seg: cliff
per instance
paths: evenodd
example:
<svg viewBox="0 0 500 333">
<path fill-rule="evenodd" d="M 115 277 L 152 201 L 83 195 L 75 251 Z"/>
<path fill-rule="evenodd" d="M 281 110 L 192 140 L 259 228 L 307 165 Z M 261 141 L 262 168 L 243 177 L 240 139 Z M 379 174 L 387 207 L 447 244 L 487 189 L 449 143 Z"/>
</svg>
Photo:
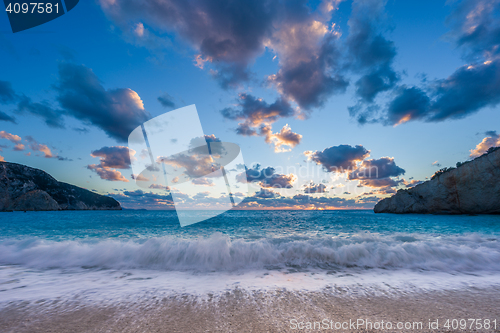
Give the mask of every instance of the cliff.
<svg viewBox="0 0 500 333">
<path fill-rule="evenodd" d="M 44 171 L 14 163 L 0 162 L 0 211 L 24 211 L 28 210 L 32 211 L 63 210 L 121 210 L 120 204 L 114 199 L 110 197 L 100 195 L 79 187 L 58 181 Z"/>
<path fill-rule="evenodd" d="M 431 180 L 423 183 L 407 190 L 399 190 L 396 194 L 377 203 L 374 209 L 375 213 L 406 213 L 437 214 L 500 214 L 500 148 L 488 154 L 483 155 L 452 170 L 439 174 Z"/>
</svg>

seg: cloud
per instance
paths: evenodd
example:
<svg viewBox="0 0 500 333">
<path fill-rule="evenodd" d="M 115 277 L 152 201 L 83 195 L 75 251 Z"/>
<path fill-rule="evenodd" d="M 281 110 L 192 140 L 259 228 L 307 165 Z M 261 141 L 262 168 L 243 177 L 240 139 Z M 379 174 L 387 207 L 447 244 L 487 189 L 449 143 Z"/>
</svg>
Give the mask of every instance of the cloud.
<svg viewBox="0 0 500 333">
<path fill-rule="evenodd" d="M 212 180 L 204 177 L 202 177 L 198 178 L 192 179 L 192 183 L 196 185 L 209 186 L 215 186 L 215 185 Z"/>
<path fill-rule="evenodd" d="M 126 169 L 130 168 L 131 164 L 130 157 L 130 153 L 134 155 L 136 151 L 130 150 L 129 154 L 129 148 L 124 146 L 114 146 L 110 147 L 103 147 L 97 150 L 91 152 L 91 157 L 100 157 L 100 166 L 106 168 Z"/>
<path fill-rule="evenodd" d="M 152 184 L 148 187 L 151 189 L 158 189 L 170 191 L 170 188 L 167 186 L 162 185 L 158 184 Z"/>
<path fill-rule="evenodd" d="M 313 161 L 322 166 L 328 172 L 333 172 L 342 173 L 356 168 L 357 163 L 369 156 L 370 152 L 360 145 L 356 145 L 355 147 L 348 145 L 340 145 L 327 148 L 322 151 L 307 151 L 303 153 L 308 157 L 308 159 Z"/>
<path fill-rule="evenodd" d="M 13 149 L 15 151 L 24 151 L 25 147 L 25 145 L 20 143 L 18 143 L 18 145 L 17 143 Z"/>
<path fill-rule="evenodd" d="M 230 2 L 222 2 L 195 0 L 187 4 L 181 0 L 164 1 L 160 0 L 152 0 L 145 6 L 143 1 L 137 0 L 113 1 L 99 0 L 104 13 L 126 32 L 132 21 L 135 28 L 138 23 L 145 23 L 161 31 L 173 32 L 194 48 L 197 53 L 198 63 L 210 63 L 217 69 L 226 72 L 221 78 L 222 85 L 241 81 L 249 78 L 244 75 L 246 67 L 255 57 L 264 51 L 264 41 L 272 29 L 272 23 L 277 14 L 278 3 L 261 0 L 249 2 L 241 0 Z"/>
<path fill-rule="evenodd" d="M 87 165 L 87 169 L 91 170 L 95 172 L 99 175 L 101 179 L 112 181 L 118 181 L 129 182 L 129 180 L 124 177 L 120 172 L 114 169 L 107 168 L 100 165 L 95 164 Z"/>
<path fill-rule="evenodd" d="M 95 172 L 99 175 L 101 179 L 113 181 L 117 181 L 130 182 L 117 169 L 129 169 L 131 165 L 130 155 L 135 156 L 135 150 L 129 150 L 129 148 L 124 146 L 118 146 L 106 147 L 106 146 L 91 152 L 91 157 L 100 157 L 100 163 L 88 165 L 87 169 Z"/>
<path fill-rule="evenodd" d="M 302 11 L 302 3 L 290 3 L 289 8 L 285 8 L 285 19 L 277 28 L 270 39 L 269 45 L 274 50 L 278 57 L 280 67 L 277 73 L 269 76 L 268 81 L 275 86 L 282 96 L 297 103 L 301 108 L 306 110 L 323 105 L 327 98 L 336 93 L 344 93 L 349 83 L 340 72 L 338 63 L 341 56 L 337 42 L 340 35 L 332 29 L 330 30 L 326 21 L 318 21 L 319 17 L 315 15 L 308 15 Z"/>
<path fill-rule="evenodd" d="M 398 75 L 392 67 L 392 63 L 396 54 L 396 50 L 393 42 L 388 40 L 383 36 L 381 31 L 387 18 L 384 9 L 386 1 L 370 0 L 358 0 L 353 2 L 352 7 L 352 13 L 348 23 L 350 32 L 346 42 L 348 50 L 348 66 L 352 71 L 362 73 L 361 78 L 355 83 L 356 91 L 356 95 L 360 98 L 361 102 L 371 103 L 379 93 L 393 88 L 396 83 L 399 79 Z"/>
<path fill-rule="evenodd" d="M 314 196 L 299 194 L 292 197 L 288 197 L 280 196 L 276 193 L 272 194 L 264 191 L 260 191 L 253 196 L 245 198 L 243 202 L 237 207 L 245 209 L 297 209 L 301 210 L 308 209 L 344 209 L 367 208 L 373 208 L 374 200 L 367 200 L 367 202 L 361 198 L 353 199 L 348 199 L 336 197 Z"/>
<path fill-rule="evenodd" d="M 272 127 L 268 126 L 261 127 L 260 134 L 265 135 L 265 139 L 266 143 L 274 144 L 275 148 L 275 152 L 287 152 L 299 144 L 301 143 L 302 135 L 293 132 L 287 123 L 280 131 L 276 133 L 272 133 Z M 288 146 L 290 148 L 284 148 Z"/>
<path fill-rule="evenodd" d="M 58 128 L 64 128 L 64 122 L 62 116 L 63 115 L 62 111 L 56 110 L 51 107 L 46 101 L 40 103 L 34 102 L 28 97 L 23 95 L 20 100 L 17 106 L 16 112 L 21 113 L 27 112 L 33 115 L 41 117 L 49 127 Z"/>
<path fill-rule="evenodd" d="M 210 135 L 204 135 L 204 137 L 207 143 L 214 142 L 220 142 L 222 141 L 213 134 Z"/>
<path fill-rule="evenodd" d="M 439 169 L 442 165 L 436 160 L 436 161 L 432 163 L 432 165 L 438 167 Z"/>
<path fill-rule="evenodd" d="M 174 209 L 172 197 L 170 193 L 166 194 L 161 194 L 150 192 L 145 192 L 141 190 L 136 190 L 134 191 L 123 191 L 123 193 L 111 193 L 110 196 L 119 201 L 122 207 L 129 208 L 137 208 L 142 209 L 146 208 L 153 209 L 157 209 L 161 208 L 166 209 Z"/>
<path fill-rule="evenodd" d="M 261 198 L 272 198 L 279 197 L 280 195 L 274 191 L 263 188 L 262 189 L 254 194 L 254 197 Z"/>
<path fill-rule="evenodd" d="M 14 117 L 10 116 L 7 114 L 1 111 L 0 112 L 0 121 L 6 121 L 11 122 L 15 124 L 16 123 L 16 119 Z"/>
<path fill-rule="evenodd" d="M 240 173 L 237 177 L 238 181 L 243 183 L 248 182 L 250 183 L 255 182 L 259 182 L 260 187 L 269 188 L 292 188 L 294 183 L 298 178 L 293 174 L 287 174 L 289 175 L 275 173 L 276 170 L 272 167 L 267 167 L 262 170 L 258 164 L 252 168 L 248 169 L 244 172 Z"/>
<path fill-rule="evenodd" d="M 7 104 L 12 103 L 16 101 L 18 97 L 13 90 L 10 82 L 0 80 L 0 104 Z M 6 121 L 14 123 L 16 123 L 16 122 L 15 118 L 1 111 L 0 112 L 0 121 Z"/>
<path fill-rule="evenodd" d="M 164 163 L 178 169 L 182 169 L 184 174 L 189 177 L 193 179 L 201 177 L 206 176 L 216 171 L 216 168 L 210 155 L 204 154 L 178 154 L 173 157 L 168 157 L 160 156 L 156 159 L 158 163 Z M 171 182 L 176 182 L 180 179 L 176 177 Z"/>
<path fill-rule="evenodd" d="M 363 187 L 363 186 L 376 188 L 393 187 L 397 186 L 403 181 L 398 181 L 391 178 L 368 178 L 364 179 L 361 179 L 358 186 Z"/>
<path fill-rule="evenodd" d="M 311 183 L 305 186 L 304 191 L 306 193 L 325 193 L 326 191 L 327 186 L 323 184 L 316 184 L 313 182 L 311 182 Z"/>
<path fill-rule="evenodd" d="M 0 131 L 0 138 L 8 140 L 12 142 L 13 143 L 18 143 L 22 140 L 20 136 L 9 133 L 5 131 Z"/>
<path fill-rule="evenodd" d="M 163 95 L 157 98 L 157 99 L 163 107 L 175 109 L 175 104 L 173 101 L 173 97 L 168 94 L 169 93 L 164 93 Z"/>
<path fill-rule="evenodd" d="M 500 9 L 500 1 L 465 0 L 458 4 L 446 20 L 451 29 L 448 35 L 463 52 L 464 58 L 469 64 L 460 67 L 446 78 L 428 82 L 422 87 L 408 87 L 404 85 L 397 88 L 392 99 L 381 117 L 376 117 L 374 110 L 367 110 L 358 116 L 358 120 L 366 122 L 380 122 L 386 125 L 398 125 L 409 121 L 418 120 L 428 122 L 439 122 L 451 119 L 460 119 L 468 116 L 486 107 L 496 107 L 500 102 L 500 46 L 500 23 L 498 16 Z"/>
<path fill-rule="evenodd" d="M 45 158 L 56 158 L 59 160 L 70 160 L 70 159 L 59 156 L 51 151 L 51 150 L 47 145 L 38 143 L 34 138 L 30 136 L 25 136 L 25 142 L 27 142 L 30 149 L 34 151 L 38 151 L 43 153 Z M 0 131 L 0 138 L 8 140 L 15 144 L 13 151 L 24 151 L 26 147 L 25 148 L 25 144 L 21 143 L 22 139 L 20 136 L 9 133 L 5 131 Z M 27 152 L 26 156 L 30 156 L 32 154 Z"/>
<path fill-rule="evenodd" d="M 297 178 L 294 174 L 287 174 L 289 175 L 281 174 L 274 174 L 270 177 L 266 178 L 262 180 L 259 184 L 261 187 L 270 188 L 277 188 L 281 189 L 286 188 L 292 188 Z"/>
<path fill-rule="evenodd" d="M 12 88 L 11 83 L 9 82 L 0 80 L 0 104 L 7 104 L 12 103 L 16 101 L 18 97 Z"/>
<path fill-rule="evenodd" d="M 45 158 L 58 158 L 58 156 L 54 154 L 53 153 L 47 145 L 38 143 L 34 138 L 30 136 L 26 136 L 26 141 L 30 143 L 29 144 L 30 149 L 34 151 L 38 151 L 43 153 Z"/>
<path fill-rule="evenodd" d="M 105 131 L 108 136 L 122 142 L 126 141 L 131 131 L 150 118 L 149 114 L 144 108 L 142 100 L 136 92 L 128 88 L 124 88 L 109 90 L 104 89 L 99 80 L 92 70 L 82 65 L 78 65 L 67 63 L 61 63 L 59 66 L 59 81 L 55 88 L 58 94 L 57 99 L 67 114 L 85 122 L 95 125 Z"/>
<path fill-rule="evenodd" d="M 296 112 L 285 99 L 278 98 L 274 103 L 269 104 L 261 99 L 258 99 L 251 95 L 242 93 L 239 96 L 238 104 L 236 108 L 226 108 L 220 111 L 224 118 L 241 121 L 236 132 L 237 134 L 244 135 L 257 135 L 255 128 L 261 125 L 269 125 L 281 118 L 294 116 Z"/>
<path fill-rule="evenodd" d="M 485 134 L 489 135 L 483 139 L 475 148 L 475 149 L 470 150 L 470 157 L 473 158 L 479 157 L 487 152 L 489 148 L 493 147 L 497 147 L 500 146 L 500 135 L 498 134 L 494 131 L 490 131 Z"/>
<path fill-rule="evenodd" d="M 5 162 L 5 160 L 3 156 L 0 156 L 0 162 Z"/>
<path fill-rule="evenodd" d="M 392 177 L 397 177 L 405 174 L 405 170 L 396 165 L 393 158 L 389 157 L 383 157 L 379 159 L 373 159 L 365 160 L 360 164 L 358 168 L 349 174 L 348 179 L 353 180 L 380 179 Z"/>
</svg>

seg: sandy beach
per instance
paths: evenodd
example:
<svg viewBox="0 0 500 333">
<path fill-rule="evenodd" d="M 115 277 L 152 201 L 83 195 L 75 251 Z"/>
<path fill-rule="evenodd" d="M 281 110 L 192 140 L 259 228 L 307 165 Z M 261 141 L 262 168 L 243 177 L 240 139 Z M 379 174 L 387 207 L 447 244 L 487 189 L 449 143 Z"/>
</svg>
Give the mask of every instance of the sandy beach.
<svg viewBox="0 0 500 333">
<path fill-rule="evenodd" d="M 398 294 L 382 295 L 347 295 L 341 290 L 326 289 L 316 292 L 299 292 L 280 289 L 263 292 L 238 289 L 218 295 L 193 296 L 186 294 L 173 295 L 168 297 L 130 300 L 113 304 L 101 305 L 69 300 L 28 302 L 13 302 L 0 311 L 0 326 L 3 332 L 276 332 L 309 331 L 362 332 L 376 331 L 395 332 L 435 332 L 466 331 L 499 332 L 498 323 L 500 316 L 500 287 L 491 287 L 486 289 L 467 289 L 413 293 L 402 292 Z M 446 321 L 474 318 L 476 321 L 468 321 L 466 330 L 446 328 Z M 435 323 L 438 319 L 438 328 L 429 328 L 429 321 Z M 411 322 L 412 328 L 397 329 L 398 323 L 407 327 Z M 491 321 L 489 330 L 484 327 L 487 319 Z M 482 328 L 469 326 L 480 325 L 477 319 L 481 319 Z M 356 329 L 352 329 L 352 321 L 359 325 Z M 497 323 L 496 331 L 492 324 L 495 318 Z M 393 329 L 387 328 L 390 321 Z M 350 328 L 344 329 L 349 322 Z"/>
</svg>

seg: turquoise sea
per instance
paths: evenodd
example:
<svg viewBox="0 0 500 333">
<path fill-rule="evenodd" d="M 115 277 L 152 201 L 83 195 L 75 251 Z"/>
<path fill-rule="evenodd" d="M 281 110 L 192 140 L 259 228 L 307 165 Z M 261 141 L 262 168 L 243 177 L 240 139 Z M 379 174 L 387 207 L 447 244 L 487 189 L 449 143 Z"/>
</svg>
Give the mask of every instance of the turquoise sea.
<svg viewBox="0 0 500 333">
<path fill-rule="evenodd" d="M 500 283 L 500 216 L 460 216 L 375 214 L 371 211 L 230 211 L 204 222 L 181 228 L 174 211 L 125 211 L 110 211 L 13 212 L 0 214 L 0 302 L 57 298 L 70 296 L 80 299 L 100 298 L 109 300 L 132 295 L 154 293 L 197 293 L 218 292 L 237 287 L 257 289 L 280 288 L 304 290 L 332 287 L 359 292 L 391 291 L 397 289 L 437 289 Z"/>
</svg>

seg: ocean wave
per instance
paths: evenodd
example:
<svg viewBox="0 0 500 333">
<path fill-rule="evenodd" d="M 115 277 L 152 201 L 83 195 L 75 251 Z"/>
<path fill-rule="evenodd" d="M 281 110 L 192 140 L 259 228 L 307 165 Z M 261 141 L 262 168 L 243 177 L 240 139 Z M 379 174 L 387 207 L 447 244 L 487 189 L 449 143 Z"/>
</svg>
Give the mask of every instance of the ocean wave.
<svg viewBox="0 0 500 333">
<path fill-rule="evenodd" d="M 474 271 L 500 271 L 500 241 L 494 237 L 476 234 L 433 237 L 416 234 L 398 234 L 386 235 L 365 233 L 338 237 L 293 237 L 249 239 L 235 239 L 219 233 L 207 237 L 195 239 L 179 239 L 171 237 L 161 237 L 144 240 L 137 240 L 51 241 L 36 238 L 24 239 L 5 239 L 0 242 L 0 265 L 19 265 L 42 269 L 75 267 L 109 269 L 148 269 L 172 271 L 234 271 L 271 268 L 278 269 L 336 269 L 353 268 L 412 269 L 467 272 Z"/>
</svg>

